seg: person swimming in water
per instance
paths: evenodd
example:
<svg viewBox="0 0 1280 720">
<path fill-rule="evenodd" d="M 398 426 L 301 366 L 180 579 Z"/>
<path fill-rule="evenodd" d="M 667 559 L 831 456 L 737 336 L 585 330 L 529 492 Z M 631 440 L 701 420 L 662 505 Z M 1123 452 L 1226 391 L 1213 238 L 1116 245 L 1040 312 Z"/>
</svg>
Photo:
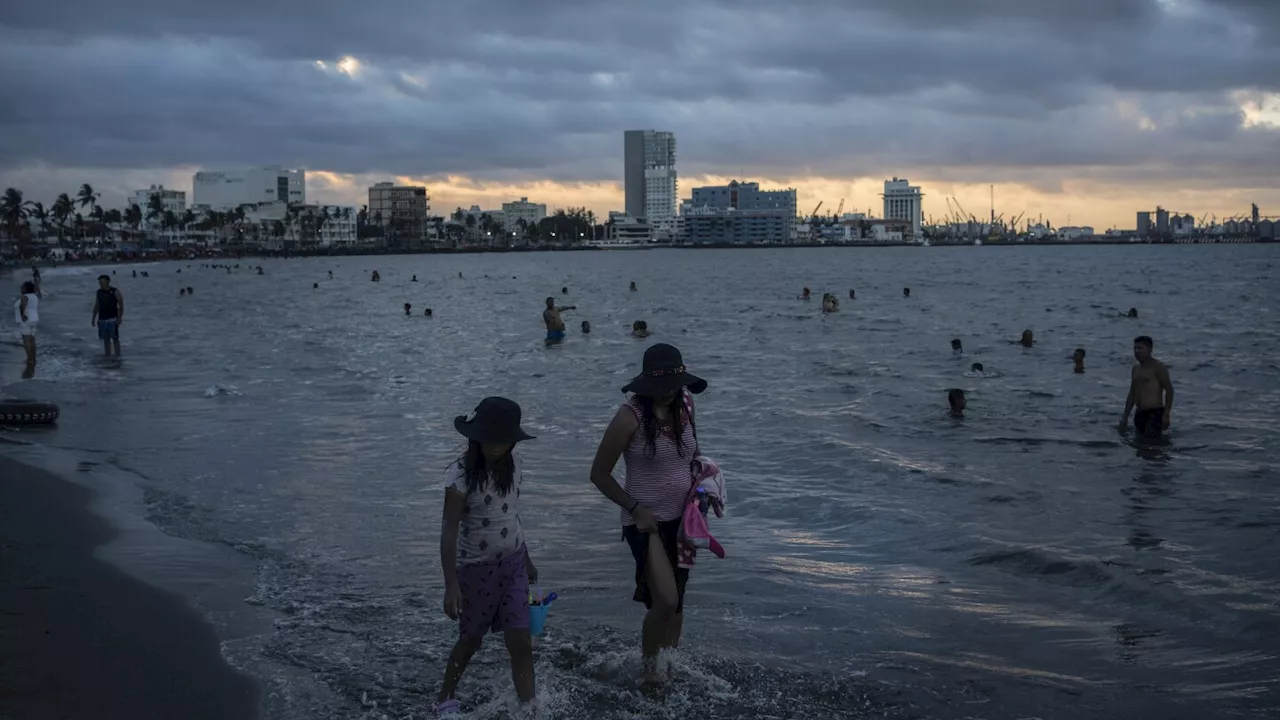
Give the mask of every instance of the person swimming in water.
<svg viewBox="0 0 1280 720">
<path fill-rule="evenodd" d="M 1152 356 L 1153 342 L 1149 336 L 1140 336 L 1134 339 L 1133 351 L 1136 362 L 1131 371 L 1131 382 L 1120 424 L 1121 431 L 1126 429 L 1131 411 L 1136 407 L 1138 411 L 1134 415 L 1134 427 L 1138 434 L 1148 438 L 1158 437 L 1169 429 L 1174 398 L 1174 391 L 1167 366 Z"/>
<path fill-rule="evenodd" d="M 404 305 L 404 312 L 406 317 L 411 316 L 411 304 L 406 302 Z"/>
<path fill-rule="evenodd" d="M 433 311 L 431 308 L 428 308 L 424 309 L 424 317 L 433 317 Z"/>
<path fill-rule="evenodd" d="M 954 355 L 962 355 L 963 353 L 962 343 L 960 339 L 954 338 L 951 342 L 951 348 Z"/>
<path fill-rule="evenodd" d="M 629 286 L 629 290 L 632 292 L 636 292 L 637 290 L 637 286 L 635 282 L 636 281 L 631 281 Z"/>
<path fill-rule="evenodd" d="M 546 341 L 555 342 L 563 340 L 565 336 L 565 326 L 561 316 L 562 312 L 575 309 L 575 306 L 556 306 L 554 297 L 547 297 L 545 303 L 546 307 L 543 312 L 543 317 L 546 328 Z"/>
<path fill-rule="evenodd" d="M 380 282 L 380 274 L 376 270 L 371 273 L 371 282 Z"/>
<path fill-rule="evenodd" d="M 591 327 L 589 321 L 584 320 L 581 324 L 581 330 L 583 334 L 589 334 L 591 331 Z"/>
<path fill-rule="evenodd" d="M 416 275 L 415 273 L 412 277 L 411 282 L 418 282 L 418 280 Z"/>
<path fill-rule="evenodd" d="M 810 300 L 811 296 L 810 288 L 806 287 L 802 287 L 802 293 L 799 299 L 806 300 Z"/>
<path fill-rule="evenodd" d="M 567 295 L 569 291 L 567 287 L 566 285 L 566 287 L 562 287 L 561 291 L 563 295 L 564 294 Z"/>
<path fill-rule="evenodd" d="M 633 323 L 631 336 L 635 338 L 641 339 L 649 337 L 650 333 L 646 322 L 642 320 L 638 320 Z"/>
<path fill-rule="evenodd" d="M 855 290 L 851 289 L 849 291 L 849 299 L 854 300 L 856 299 L 856 294 Z"/>
<path fill-rule="evenodd" d="M 318 283 L 313 283 L 313 289 L 318 289 L 319 286 Z"/>
<path fill-rule="evenodd" d="M 1017 342 L 1026 348 L 1030 348 L 1035 344 L 1034 337 L 1032 330 L 1028 329 L 1023 332 L 1021 337 Z"/>
<path fill-rule="evenodd" d="M 903 297 L 905 298 L 909 298 L 910 296 L 910 288 L 908 287 L 904 287 L 903 290 Z"/>
<path fill-rule="evenodd" d="M 966 398 L 963 389 L 951 389 L 948 391 L 949 413 L 952 418 L 963 418 L 966 405 Z"/>
<path fill-rule="evenodd" d="M 333 271 L 329 269 L 328 274 L 329 279 L 333 279 Z"/>
<path fill-rule="evenodd" d="M 1126 317 L 1131 318 L 1138 318 L 1138 312 L 1136 308 L 1130 308 L 1126 316 Z"/>
<path fill-rule="evenodd" d="M 1077 348 L 1072 355 L 1074 366 L 1074 373 L 1081 374 L 1085 372 L 1084 362 L 1086 355 L 1086 351 L 1082 348 Z"/>
<path fill-rule="evenodd" d="M 970 372 L 968 376 L 981 378 L 985 376 L 984 367 L 982 363 L 973 363 L 971 366 Z"/>
<path fill-rule="evenodd" d="M 186 289 L 184 288 L 180 288 L 180 297 L 185 297 L 186 295 Z"/>
</svg>

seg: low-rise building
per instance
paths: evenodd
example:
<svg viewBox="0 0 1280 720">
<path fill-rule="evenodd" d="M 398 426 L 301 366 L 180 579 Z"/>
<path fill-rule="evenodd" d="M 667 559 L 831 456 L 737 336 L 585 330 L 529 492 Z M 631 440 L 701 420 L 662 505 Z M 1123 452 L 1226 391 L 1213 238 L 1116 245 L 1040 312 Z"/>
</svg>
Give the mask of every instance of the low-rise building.
<svg viewBox="0 0 1280 720">
<path fill-rule="evenodd" d="M 633 217 L 623 212 L 609 212 L 609 218 L 606 228 L 606 243 L 629 244 L 635 243 L 648 244 L 654 240 L 654 228 L 646 219 Z"/>
<path fill-rule="evenodd" d="M 710 186 L 695 188 L 690 199 L 683 203 L 681 211 L 682 238 L 686 242 L 697 244 L 713 243 L 744 244 L 789 243 L 794 238 L 796 211 L 796 191 L 792 189 L 767 191 L 760 190 L 758 183 L 739 182 L 735 180 L 724 186 Z"/>
<path fill-rule="evenodd" d="M 193 178 L 193 204 L 200 205 L 216 210 L 227 210 L 250 204 L 255 205 L 266 202 L 284 202 L 292 204 L 306 204 L 305 170 L 288 170 L 278 166 L 263 166 L 259 167 L 220 171 L 198 171 Z"/>
<path fill-rule="evenodd" d="M 427 188 L 423 186 L 400 186 L 390 182 L 380 182 L 368 189 L 368 223 L 382 227 L 384 245 L 394 248 L 406 247 L 412 249 L 419 248 L 428 239 L 430 224 L 428 219 L 430 210 Z"/>
<path fill-rule="evenodd" d="M 520 220 L 524 221 L 526 226 L 539 222 L 547 217 L 546 204 L 529 202 L 527 197 L 522 197 L 519 201 L 503 203 L 502 210 L 503 223 L 506 231 L 518 231 L 520 227 Z"/>
<path fill-rule="evenodd" d="M 142 211 L 145 219 L 150 207 L 152 196 L 159 196 L 162 207 L 162 212 L 171 212 L 180 217 L 186 211 L 186 195 L 185 191 L 169 189 L 161 185 L 151 185 L 148 189 L 138 190 L 129 197 L 129 204 L 138 206 Z"/>
</svg>

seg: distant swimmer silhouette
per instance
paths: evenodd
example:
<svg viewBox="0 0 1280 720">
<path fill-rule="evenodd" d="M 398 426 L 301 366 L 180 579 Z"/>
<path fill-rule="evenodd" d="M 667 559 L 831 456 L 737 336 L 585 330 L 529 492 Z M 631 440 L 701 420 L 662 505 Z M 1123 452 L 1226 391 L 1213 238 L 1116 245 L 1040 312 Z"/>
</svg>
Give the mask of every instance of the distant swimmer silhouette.
<svg viewBox="0 0 1280 720">
<path fill-rule="evenodd" d="M 958 355 L 964 354 L 963 353 L 962 343 L 960 339 L 956 338 L 951 341 L 951 347 L 953 354 Z"/>
<path fill-rule="evenodd" d="M 1082 348 L 1077 348 L 1072 355 L 1074 366 L 1074 373 L 1081 374 L 1085 372 L 1084 362 L 1086 355 L 1086 351 Z"/>
<path fill-rule="evenodd" d="M 641 339 L 649 337 L 650 332 L 645 321 L 641 320 L 638 320 L 633 323 L 631 336 L 635 338 Z"/>
<path fill-rule="evenodd" d="M 904 287 L 903 290 L 903 297 L 905 298 L 909 298 L 910 296 L 910 292 L 911 292 L 909 287 Z"/>
<path fill-rule="evenodd" d="M 405 316 L 411 316 L 411 304 L 406 302 L 404 305 L 404 310 Z"/>
<path fill-rule="evenodd" d="M 1027 328 L 1022 334 L 1021 338 L 1016 343 L 1028 348 L 1032 347 L 1035 343 L 1033 331 Z"/>
<path fill-rule="evenodd" d="M 1125 316 L 1129 318 L 1138 318 L 1138 312 L 1136 308 L 1130 308 L 1128 312 Z"/>
<path fill-rule="evenodd" d="M 965 394 L 962 389 L 950 389 L 948 393 L 949 413 L 952 418 L 963 418 L 965 409 L 967 404 Z"/>
<path fill-rule="evenodd" d="M 589 321 L 584 320 L 581 324 L 581 332 L 584 334 L 589 334 L 591 331 L 591 327 Z"/>
<path fill-rule="evenodd" d="M 810 288 L 804 287 L 801 294 L 800 299 L 805 300 L 809 300 L 811 297 L 811 293 Z"/>
<path fill-rule="evenodd" d="M 982 363 L 973 363 L 970 370 L 962 374 L 969 378 L 994 378 L 1001 377 L 1001 373 L 993 371 L 986 371 Z"/>
<path fill-rule="evenodd" d="M 631 281 L 630 283 L 629 290 L 633 292 L 637 291 L 637 287 L 635 281 Z"/>
</svg>

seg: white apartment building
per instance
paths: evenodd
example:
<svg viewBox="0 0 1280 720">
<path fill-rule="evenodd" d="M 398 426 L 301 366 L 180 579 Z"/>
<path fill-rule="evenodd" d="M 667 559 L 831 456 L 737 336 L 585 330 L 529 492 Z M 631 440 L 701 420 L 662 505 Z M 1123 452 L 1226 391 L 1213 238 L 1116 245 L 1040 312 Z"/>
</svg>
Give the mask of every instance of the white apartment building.
<svg viewBox="0 0 1280 720">
<path fill-rule="evenodd" d="M 351 206 L 345 206 L 325 205 L 318 208 L 318 212 L 323 213 L 327 218 L 322 226 L 319 236 L 319 246 L 324 247 L 352 248 L 356 246 L 358 240 L 357 225 L 358 208 Z"/>
<path fill-rule="evenodd" d="M 625 215 L 644 218 L 662 235 L 669 237 L 674 234 L 678 202 L 678 175 L 676 165 L 676 141 L 673 133 L 667 131 L 645 130 L 624 131 L 624 163 Z"/>
<path fill-rule="evenodd" d="M 138 206 L 142 211 L 145 218 L 149 210 L 151 198 L 159 194 L 164 211 L 171 212 L 180 217 L 184 214 L 186 207 L 186 192 L 179 190 L 166 189 L 163 185 L 151 185 L 148 189 L 138 190 L 129 197 L 129 204 Z"/>
<path fill-rule="evenodd" d="M 193 178 L 193 204 L 205 206 L 215 210 L 228 210 L 247 204 L 258 204 L 266 202 L 286 202 L 290 204 L 306 204 L 305 170 L 287 170 L 276 165 L 223 171 L 198 171 Z"/>
<path fill-rule="evenodd" d="M 529 202 L 527 197 L 522 197 L 519 201 L 503 203 L 502 208 L 504 227 L 508 232 L 519 231 L 519 221 L 524 220 L 526 224 L 536 223 L 546 218 L 546 204 Z"/>
<path fill-rule="evenodd" d="M 923 195 L 919 186 L 911 186 L 908 180 L 895 177 L 884 182 L 883 205 L 883 218 L 890 220 L 901 220 L 910 222 L 916 239 L 922 237 L 922 228 L 923 220 L 922 201 Z"/>
</svg>

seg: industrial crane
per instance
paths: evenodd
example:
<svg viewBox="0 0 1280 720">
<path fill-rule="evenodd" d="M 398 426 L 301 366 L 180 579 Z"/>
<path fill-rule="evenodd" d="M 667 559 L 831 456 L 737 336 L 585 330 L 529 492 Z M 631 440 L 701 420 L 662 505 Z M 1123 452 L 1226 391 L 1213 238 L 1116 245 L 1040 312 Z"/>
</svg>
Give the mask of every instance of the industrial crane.
<svg viewBox="0 0 1280 720">
<path fill-rule="evenodd" d="M 838 206 L 837 210 L 835 214 L 835 219 L 838 220 L 841 216 L 841 215 L 845 201 L 842 197 Z"/>
</svg>

